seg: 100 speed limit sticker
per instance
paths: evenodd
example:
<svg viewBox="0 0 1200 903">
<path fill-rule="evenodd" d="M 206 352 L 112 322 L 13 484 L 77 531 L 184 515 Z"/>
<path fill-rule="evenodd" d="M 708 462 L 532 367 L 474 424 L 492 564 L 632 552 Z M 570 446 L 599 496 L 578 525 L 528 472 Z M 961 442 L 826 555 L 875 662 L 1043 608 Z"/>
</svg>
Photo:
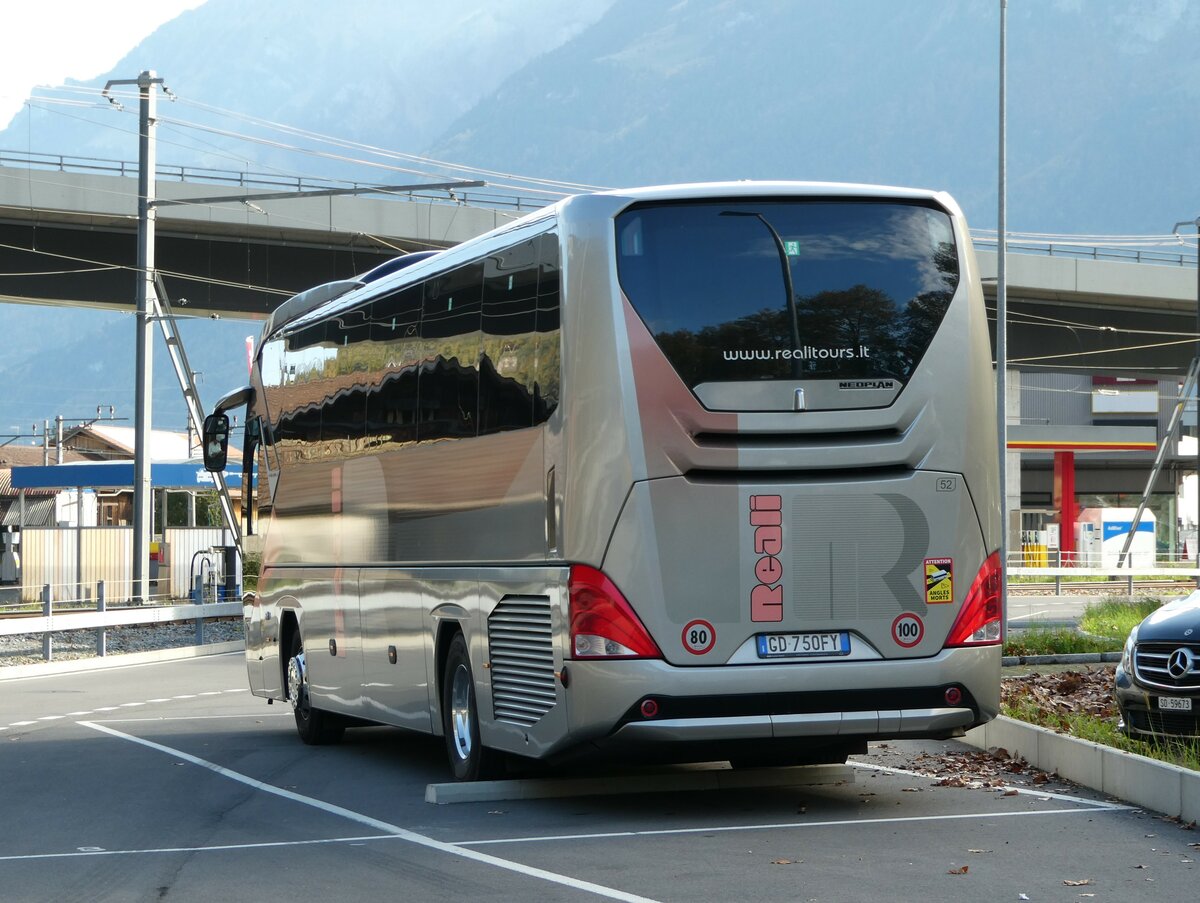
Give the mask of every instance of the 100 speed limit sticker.
<svg viewBox="0 0 1200 903">
<path fill-rule="evenodd" d="M 924 625 L 922 619 L 914 613 L 906 612 L 896 617 L 892 623 L 891 632 L 894 642 L 898 645 L 905 648 L 912 648 L 919 644 L 923 638 L 924 632 Z"/>
</svg>

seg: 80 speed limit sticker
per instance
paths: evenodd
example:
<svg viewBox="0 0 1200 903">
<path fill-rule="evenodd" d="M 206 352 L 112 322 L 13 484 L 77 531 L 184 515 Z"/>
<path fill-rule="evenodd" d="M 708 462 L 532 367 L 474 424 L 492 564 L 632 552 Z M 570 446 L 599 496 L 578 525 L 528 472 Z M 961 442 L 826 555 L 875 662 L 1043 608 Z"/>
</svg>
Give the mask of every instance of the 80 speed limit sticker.
<svg viewBox="0 0 1200 903">
<path fill-rule="evenodd" d="M 682 634 L 682 642 L 685 649 L 690 653 L 697 655 L 702 655 L 710 651 L 714 646 L 716 637 L 714 628 L 707 620 L 697 619 L 689 622 L 684 628 Z"/>
<path fill-rule="evenodd" d="M 912 648 L 920 643 L 924 634 L 924 627 L 923 622 L 919 616 L 909 611 L 896 617 L 892 624 L 891 633 L 896 644 L 905 648 Z"/>
</svg>

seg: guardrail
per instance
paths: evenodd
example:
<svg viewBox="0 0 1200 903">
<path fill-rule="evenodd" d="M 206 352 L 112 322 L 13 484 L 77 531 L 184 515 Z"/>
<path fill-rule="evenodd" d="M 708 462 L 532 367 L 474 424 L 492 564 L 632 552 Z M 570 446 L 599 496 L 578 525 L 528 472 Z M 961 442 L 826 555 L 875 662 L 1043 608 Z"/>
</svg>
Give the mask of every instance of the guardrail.
<svg viewBox="0 0 1200 903">
<path fill-rule="evenodd" d="M 278 174 L 159 163 L 155 169 L 157 179 L 202 184 L 282 191 L 309 191 L 350 188 L 364 191 L 377 187 L 378 183 L 282 175 Z M 130 161 L 0 149 L 0 168 L 15 166 L 45 171 L 138 177 L 138 163 Z M 529 212 L 540 209 L 549 203 L 548 199 L 498 191 L 485 187 L 481 189 L 455 189 L 451 192 L 446 190 L 374 193 L 372 197 L 399 198 L 445 204 L 466 204 L 497 209 L 512 209 L 518 212 Z"/>
<path fill-rule="evenodd" d="M 243 603 L 239 601 L 151 604 L 108 610 L 104 581 L 97 583 L 95 601 L 68 600 L 54 603 L 51 584 L 43 585 L 41 593 L 41 614 L 13 612 L 14 616 L 0 618 L 0 637 L 41 633 L 43 641 L 42 656 L 46 662 L 53 659 L 53 633 L 92 629 L 96 630 L 96 654 L 103 657 L 107 652 L 106 630 L 113 627 L 160 624 L 194 620 L 196 628 L 196 645 L 204 645 L 204 623 L 206 619 L 243 615 Z"/>
<path fill-rule="evenodd" d="M 1005 244 L 1009 253 L 1031 254 L 1045 256 L 1157 265 L 1184 266 L 1194 266 L 1198 263 L 1196 253 L 1175 252 L 1132 248 L 1107 247 L 1100 245 L 1067 244 L 1048 241 L 1010 240 Z M 998 239 L 974 236 L 972 241 L 976 249 L 997 251 Z"/>
</svg>

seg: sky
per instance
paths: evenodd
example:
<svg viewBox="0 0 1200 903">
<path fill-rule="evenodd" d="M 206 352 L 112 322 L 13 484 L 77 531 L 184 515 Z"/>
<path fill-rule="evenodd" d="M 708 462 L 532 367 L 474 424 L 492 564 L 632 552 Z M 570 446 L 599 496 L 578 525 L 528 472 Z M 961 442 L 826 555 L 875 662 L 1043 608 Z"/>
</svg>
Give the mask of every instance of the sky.
<svg viewBox="0 0 1200 903">
<path fill-rule="evenodd" d="M 3 52 L 0 56 L 0 128 L 7 126 L 37 85 L 58 85 L 68 78 L 83 80 L 92 78 L 108 71 L 143 39 L 161 25 L 185 11 L 202 5 L 205 0 L 44 0 L 24 1 L 6 5 L 3 16 L 5 37 Z"/>
</svg>

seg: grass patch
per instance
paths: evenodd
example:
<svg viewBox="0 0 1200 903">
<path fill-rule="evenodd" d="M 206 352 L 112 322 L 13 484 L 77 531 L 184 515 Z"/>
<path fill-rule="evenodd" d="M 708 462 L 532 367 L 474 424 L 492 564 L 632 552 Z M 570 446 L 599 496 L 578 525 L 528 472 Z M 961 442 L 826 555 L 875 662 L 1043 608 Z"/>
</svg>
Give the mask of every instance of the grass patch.
<svg viewBox="0 0 1200 903">
<path fill-rule="evenodd" d="M 1090 653 L 1120 652 L 1125 638 L 1118 639 L 1090 636 L 1068 627 L 1045 627 L 1036 626 L 1016 632 L 1010 633 L 1004 645 L 1004 656 L 1021 656 Z"/>
<path fill-rule="evenodd" d="M 1194 770 L 1200 770 L 1200 744 L 1183 740 L 1164 738 L 1147 741 L 1130 738 L 1120 732 L 1115 718 L 1106 718 L 1084 713 L 1064 714 L 1045 710 L 1029 699 L 1022 699 L 1013 704 L 1005 703 L 1000 708 L 1004 715 L 1056 731 L 1061 731 L 1075 737 Z"/>
<path fill-rule="evenodd" d="M 1153 597 L 1131 600 L 1127 598 L 1108 597 L 1087 606 L 1080 618 L 1078 628 L 1033 626 L 1010 634 L 1004 646 L 1004 655 L 1017 656 L 1120 652 L 1129 633 L 1149 614 L 1161 607 L 1163 601 Z"/>
<path fill-rule="evenodd" d="M 1126 599 L 1106 598 L 1098 602 L 1089 604 L 1085 609 L 1079 621 L 1079 627 L 1083 632 L 1094 635 L 1119 639 L 1122 644 L 1132 630 L 1147 616 L 1162 606 L 1162 600 L 1151 597 L 1131 601 Z"/>
</svg>

